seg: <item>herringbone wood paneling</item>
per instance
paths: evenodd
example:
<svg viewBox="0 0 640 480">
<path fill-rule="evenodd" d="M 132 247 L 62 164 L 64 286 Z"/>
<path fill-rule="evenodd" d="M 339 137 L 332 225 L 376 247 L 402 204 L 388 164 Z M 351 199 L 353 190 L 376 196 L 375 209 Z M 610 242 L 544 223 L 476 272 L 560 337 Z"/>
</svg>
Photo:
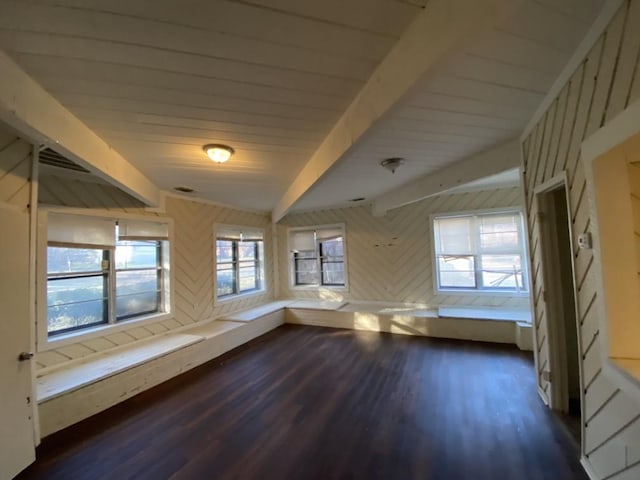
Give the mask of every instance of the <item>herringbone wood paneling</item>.
<svg viewBox="0 0 640 480">
<path fill-rule="evenodd" d="M 32 146 L 27 142 L 17 137 L 7 130 L 0 128 L 0 202 L 6 203 L 24 209 L 28 208 L 30 196 L 31 158 Z"/>
<path fill-rule="evenodd" d="M 374 217 L 367 206 L 293 214 L 286 216 L 278 226 L 279 294 L 281 298 L 338 298 L 351 300 L 417 303 L 430 306 L 445 305 L 491 305 L 528 306 L 530 301 L 525 297 L 472 295 L 436 295 L 433 288 L 432 241 L 430 214 L 519 206 L 523 205 L 519 188 L 510 188 L 488 191 L 479 191 L 433 197 L 392 211 L 383 217 Z M 346 227 L 349 287 L 347 291 L 322 289 L 318 290 L 302 290 L 290 288 L 289 280 L 289 253 L 287 249 L 287 228 L 292 227 L 327 224 L 344 223 Z"/>
<path fill-rule="evenodd" d="M 48 204 L 81 207 L 94 210 L 134 213 L 142 215 L 159 215 L 172 218 L 174 222 L 174 233 L 172 251 L 174 310 L 172 317 L 163 321 L 129 329 L 60 348 L 38 353 L 37 364 L 39 368 L 50 367 L 179 328 L 263 303 L 273 298 L 273 269 L 271 223 L 268 215 L 251 213 L 180 198 L 168 197 L 166 201 L 166 213 L 161 214 L 148 212 L 134 199 L 117 188 L 106 185 L 94 184 L 47 175 L 40 184 L 41 200 Z M 253 226 L 265 229 L 265 273 L 268 287 L 264 293 L 216 304 L 214 300 L 214 249 L 213 228 L 215 223 Z"/>
<path fill-rule="evenodd" d="M 634 87 L 640 80 L 638 61 L 640 54 L 640 30 L 636 27 L 640 21 L 640 0 L 627 0 L 540 121 L 523 142 L 527 215 L 530 232 L 531 257 L 538 356 L 538 380 L 543 392 L 548 392 L 549 384 L 542 379 L 541 372 L 549 367 L 548 325 L 541 293 L 543 289 L 541 266 L 540 235 L 534 191 L 536 187 L 557 174 L 566 171 L 569 181 L 569 203 L 571 215 L 571 233 L 577 246 L 576 236 L 590 229 L 590 215 L 586 187 L 585 173 L 580 160 L 580 146 L 583 141 L 640 96 L 640 91 Z M 595 305 L 597 298 L 595 271 L 593 267 L 593 252 L 577 248 L 574 252 L 575 280 L 578 292 L 577 302 L 580 327 L 583 383 L 585 387 L 585 435 L 583 448 L 595 472 L 602 478 L 640 478 L 640 455 L 635 453 L 630 456 L 627 447 L 640 440 L 640 408 L 603 375 L 600 356 L 599 329 Z"/>
</svg>

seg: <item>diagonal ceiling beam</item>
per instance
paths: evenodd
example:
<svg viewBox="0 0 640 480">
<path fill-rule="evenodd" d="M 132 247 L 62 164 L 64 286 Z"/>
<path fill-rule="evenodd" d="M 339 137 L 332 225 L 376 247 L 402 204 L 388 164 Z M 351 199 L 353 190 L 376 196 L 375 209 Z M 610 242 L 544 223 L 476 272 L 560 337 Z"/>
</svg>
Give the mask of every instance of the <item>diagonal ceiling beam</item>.
<svg viewBox="0 0 640 480">
<path fill-rule="evenodd" d="M 149 206 L 158 206 L 160 199 L 160 190 L 144 175 L 113 149 L 102 139 L 56 100 L 26 73 L 5 53 L 0 52 L 0 119 L 35 143 L 49 146 L 108 182 L 120 188 Z"/>
<path fill-rule="evenodd" d="M 519 167 L 521 163 L 520 143 L 517 138 L 506 143 L 465 159 L 435 172 L 416 179 L 377 198 L 373 202 L 372 211 L 375 216 L 381 216 L 390 210 L 404 206 L 441 193 L 452 188 L 515 168 Z"/>
<path fill-rule="evenodd" d="M 272 211 L 272 222 L 277 222 L 286 215 L 299 198 L 313 186 L 371 127 L 394 107 L 404 96 L 408 95 L 417 82 L 438 67 L 449 54 L 460 49 L 472 41 L 476 33 L 489 27 L 501 17 L 503 13 L 519 1 L 511 0 L 430 0 L 377 68 L 353 101 L 328 134 Z"/>
</svg>

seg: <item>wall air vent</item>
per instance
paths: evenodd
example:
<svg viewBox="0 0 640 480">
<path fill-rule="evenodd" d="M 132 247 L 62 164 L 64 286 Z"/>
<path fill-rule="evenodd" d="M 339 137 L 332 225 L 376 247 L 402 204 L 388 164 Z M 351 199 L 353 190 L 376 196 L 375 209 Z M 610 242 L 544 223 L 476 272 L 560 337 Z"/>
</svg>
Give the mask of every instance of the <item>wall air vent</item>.
<svg viewBox="0 0 640 480">
<path fill-rule="evenodd" d="M 45 165 L 57 168 L 75 171 L 85 173 L 90 173 L 88 170 L 63 156 L 48 147 L 39 152 L 39 163 Z"/>
</svg>

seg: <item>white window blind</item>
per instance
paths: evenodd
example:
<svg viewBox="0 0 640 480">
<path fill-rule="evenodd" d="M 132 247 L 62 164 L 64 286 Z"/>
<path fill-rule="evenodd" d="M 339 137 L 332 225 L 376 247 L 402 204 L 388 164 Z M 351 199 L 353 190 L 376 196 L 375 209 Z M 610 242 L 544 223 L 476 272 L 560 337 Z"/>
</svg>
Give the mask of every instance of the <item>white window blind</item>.
<svg viewBox="0 0 640 480">
<path fill-rule="evenodd" d="M 47 221 L 48 235 L 48 243 L 52 245 L 74 245 L 91 247 L 96 248 L 112 248 L 116 245 L 115 230 L 115 220 L 81 215 L 76 215 L 53 213 L 49 213 Z"/>
<path fill-rule="evenodd" d="M 238 240 L 245 241 L 252 241 L 263 240 L 264 234 L 262 230 L 257 228 L 245 227 L 217 226 L 216 229 L 216 238 L 219 239 Z"/>
<path fill-rule="evenodd" d="M 118 240 L 151 240 L 160 241 L 169 239 L 169 227 L 167 223 L 135 220 L 118 220 Z"/>
<path fill-rule="evenodd" d="M 475 246 L 473 231 L 474 217 L 450 217 L 437 219 L 434 223 L 435 230 L 436 248 L 437 253 L 442 254 L 474 254 Z"/>
<path fill-rule="evenodd" d="M 315 232 L 312 230 L 308 230 L 306 231 L 296 231 L 292 232 L 291 237 L 290 244 L 291 250 L 295 252 L 308 251 L 312 251 L 316 249 L 315 240 Z"/>
<path fill-rule="evenodd" d="M 338 228 L 324 228 L 316 230 L 316 238 L 319 240 L 328 240 L 332 239 L 341 238 L 344 234 L 342 229 Z"/>
</svg>

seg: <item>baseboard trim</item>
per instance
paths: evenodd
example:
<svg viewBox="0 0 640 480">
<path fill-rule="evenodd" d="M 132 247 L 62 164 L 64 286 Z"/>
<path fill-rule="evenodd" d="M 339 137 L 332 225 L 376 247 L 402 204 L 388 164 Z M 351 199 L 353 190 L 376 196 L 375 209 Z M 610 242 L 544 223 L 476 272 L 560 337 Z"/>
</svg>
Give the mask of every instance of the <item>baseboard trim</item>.
<svg viewBox="0 0 640 480">
<path fill-rule="evenodd" d="M 580 460 L 580 462 L 587 475 L 590 479 L 591 480 L 600 480 L 600 479 L 595 472 L 589 460 L 586 456 L 583 455 Z"/>
</svg>

